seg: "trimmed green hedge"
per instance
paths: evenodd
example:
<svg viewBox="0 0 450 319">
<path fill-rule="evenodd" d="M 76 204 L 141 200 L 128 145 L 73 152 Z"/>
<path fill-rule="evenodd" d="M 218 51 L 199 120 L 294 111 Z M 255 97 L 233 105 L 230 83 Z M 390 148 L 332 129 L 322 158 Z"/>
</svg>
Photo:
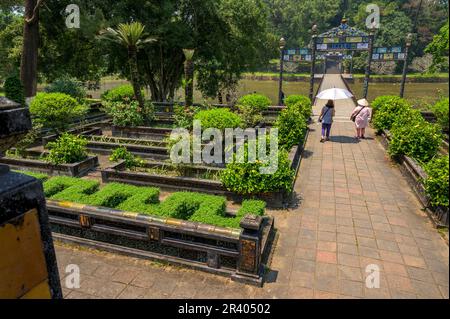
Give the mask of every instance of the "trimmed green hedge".
<svg viewBox="0 0 450 319">
<path fill-rule="evenodd" d="M 303 114 L 300 110 L 295 107 L 288 107 L 281 112 L 275 124 L 279 131 L 279 145 L 284 149 L 289 151 L 293 146 L 298 145 L 303 143 L 306 134 L 307 128 L 307 121 Z"/>
<path fill-rule="evenodd" d="M 122 85 L 106 91 L 101 95 L 101 99 L 108 102 L 124 102 L 128 101 L 133 100 L 135 99 L 134 92 L 132 85 Z M 142 89 L 142 96 L 145 96 L 145 93 Z"/>
<path fill-rule="evenodd" d="M 444 131 L 448 132 L 449 130 L 449 98 L 445 98 L 437 102 L 432 108 L 434 114 L 435 114 L 438 123 Z"/>
<path fill-rule="evenodd" d="M 236 216 L 226 216 L 226 197 L 190 192 L 175 192 L 159 204 L 159 189 L 151 187 L 141 187 L 118 183 L 110 183 L 100 188 L 98 181 L 61 176 L 48 179 L 44 184 L 44 189 L 46 197 L 53 200 L 69 201 L 94 206 L 99 206 L 150 215 L 155 215 L 187 220 L 225 227 L 239 228 L 240 219 L 246 214 L 264 215 L 265 201 L 245 200 Z"/>
<path fill-rule="evenodd" d="M 205 110 L 199 111 L 194 117 L 195 120 L 200 120 L 203 130 L 210 128 L 215 128 L 221 130 L 225 130 L 225 128 L 236 128 L 241 126 L 242 122 L 240 117 L 226 108 L 214 108 L 216 109 Z"/>
<path fill-rule="evenodd" d="M 372 105 L 374 113 L 373 118 L 373 125 L 378 131 L 387 130 L 391 129 L 398 116 L 407 113 L 412 109 L 410 104 L 405 100 L 399 97 L 395 96 L 380 96 L 373 101 Z"/>
<path fill-rule="evenodd" d="M 436 157 L 427 163 L 424 168 L 428 176 L 428 178 L 424 181 L 424 185 L 427 193 L 429 195 L 431 204 L 436 207 L 439 206 L 445 207 L 449 207 L 449 156 Z"/>
</svg>

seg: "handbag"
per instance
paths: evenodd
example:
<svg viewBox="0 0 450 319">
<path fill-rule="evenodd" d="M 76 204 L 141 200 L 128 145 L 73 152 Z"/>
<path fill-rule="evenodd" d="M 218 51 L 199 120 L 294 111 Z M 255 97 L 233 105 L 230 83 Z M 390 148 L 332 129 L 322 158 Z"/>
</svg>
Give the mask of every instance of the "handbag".
<svg viewBox="0 0 450 319">
<path fill-rule="evenodd" d="M 351 121 L 355 122 L 357 117 L 365 107 L 364 105 L 356 114 L 354 114 L 350 117 Z"/>
<path fill-rule="evenodd" d="M 323 119 L 323 117 L 327 114 L 330 109 L 328 106 L 327 109 L 323 115 L 319 117 L 319 120 L 317 120 L 321 123 Z"/>
</svg>

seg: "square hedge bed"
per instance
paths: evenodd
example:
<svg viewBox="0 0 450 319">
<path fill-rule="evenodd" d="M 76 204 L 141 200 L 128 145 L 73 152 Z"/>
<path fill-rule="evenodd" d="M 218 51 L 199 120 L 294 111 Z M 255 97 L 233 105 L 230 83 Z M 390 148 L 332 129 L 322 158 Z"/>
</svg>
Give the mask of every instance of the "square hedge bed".
<svg viewBox="0 0 450 319">
<path fill-rule="evenodd" d="M 161 202 L 159 198 L 159 189 L 154 187 L 141 187 L 113 182 L 100 187 L 99 181 L 61 176 L 50 178 L 40 174 L 22 172 L 42 180 L 51 224 L 55 239 L 89 246 L 124 254 L 182 265 L 230 277 L 234 280 L 261 286 L 264 273 L 264 262 L 268 255 L 273 237 L 273 218 L 264 216 L 265 202 L 256 200 L 245 200 L 238 212 L 226 212 L 226 197 L 198 193 L 186 192 L 172 193 Z"/>
</svg>

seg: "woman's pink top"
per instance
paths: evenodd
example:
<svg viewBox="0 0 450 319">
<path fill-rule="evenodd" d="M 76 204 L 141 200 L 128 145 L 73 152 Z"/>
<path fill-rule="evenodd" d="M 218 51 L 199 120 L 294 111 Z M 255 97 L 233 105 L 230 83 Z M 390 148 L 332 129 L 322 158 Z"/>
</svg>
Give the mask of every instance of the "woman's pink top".
<svg viewBox="0 0 450 319">
<path fill-rule="evenodd" d="M 362 109 L 362 107 L 361 106 L 357 106 L 354 110 L 352 114 L 356 114 L 359 112 L 360 112 L 356 118 L 355 123 L 356 127 L 359 128 L 366 128 L 371 119 L 372 113 L 372 111 L 370 107 L 366 107 Z"/>
</svg>

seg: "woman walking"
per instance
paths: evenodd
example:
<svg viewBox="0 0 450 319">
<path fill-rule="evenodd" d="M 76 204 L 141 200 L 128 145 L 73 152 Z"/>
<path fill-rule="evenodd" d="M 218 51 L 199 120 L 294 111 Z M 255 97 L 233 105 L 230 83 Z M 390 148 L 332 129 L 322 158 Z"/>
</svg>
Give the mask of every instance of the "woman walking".
<svg viewBox="0 0 450 319">
<path fill-rule="evenodd" d="M 333 122 L 333 118 L 335 115 L 334 101 L 332 100 L 328 100 L 327 104 L 323 107 L 318 121 L 322 123 L 322 133 L 320 142 L 322 142 L 323 143 L 326 139 L 328 142 L 330 135 L 331 127 Z"/>
<path fill-rule="evenodd" d="M 371 119 L 372 114 L 372 110 L 369 106 L 369 102 L 365 99 L 361 99 L 357 101 L 357 106 L 353 111 L 351 116 L 351 120 L 355 122 L 356 131 L 356 135 L 355 138 L 360 139 L 365 139 L 365 130 L 369 123 Z"/>
</svg>

